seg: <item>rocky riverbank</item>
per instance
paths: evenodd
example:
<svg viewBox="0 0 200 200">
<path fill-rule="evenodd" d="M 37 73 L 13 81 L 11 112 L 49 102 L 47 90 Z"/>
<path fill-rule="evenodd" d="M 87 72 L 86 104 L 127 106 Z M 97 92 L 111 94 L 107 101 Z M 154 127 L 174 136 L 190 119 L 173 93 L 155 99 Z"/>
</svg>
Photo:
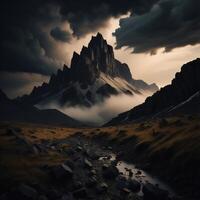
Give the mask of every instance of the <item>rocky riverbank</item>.
<svg viewBox="0 0 200 200">
<path fill-rule="evenodd" d="M 16 145 L 15 154 L 19 159 L 20 163 L 20 156 L 31 157 L 34 167 L 30 169 L 26 168 L 24 170 L 29 172 L 27 178 L 27 174 L 25 177 L 21 176 L 17 179 L 11 176 L 13 172 L 8 171 L 7 175 L 1 175 L 1 191 L 0 200 L 14 199 L 19 200 L 25 199 L 36 200 L 62 200 L 85 199 L 116 199 L 123 200 L 127 199 L 142 200 L 164 200 L 175 199 L 175 197 L 170 197 L 169 191 L 160 188 L 156 182 L 145 181 L 144 175 L 142 171 L 125 167 L 120 169 L 120 165 L 122 165 L 122 161 L 117 157 L 114 159 L 112 148 L 106 145 L 100 145 L 89 137 L 83 136 L 81 132 L 77 132 L 65 138 L 35 140 L 34 143 L 22 135 L 20 129 L 6 129 L 6 132 L 2 133 L 1 136 L 2 141 L 4 140 L 8 143 L 10 142 Z M 11 147 L 6 149 L 1 146 L 1 154 L 7 152 L 7 157 L 9 157 L 12 150 Z M 6 159 L 4 158 L 1 162 L 1 172 L 5 166 Z M 39 157 L 43 161 L 48 159 L 48 162 L 40 162 L 35 165 L 35 159 L 39 160 Z M 16 172 L 19 174 L 23 174 L 20 169 Z M 33 138 L 37 136 L 32 133 Z"/>
</svg>

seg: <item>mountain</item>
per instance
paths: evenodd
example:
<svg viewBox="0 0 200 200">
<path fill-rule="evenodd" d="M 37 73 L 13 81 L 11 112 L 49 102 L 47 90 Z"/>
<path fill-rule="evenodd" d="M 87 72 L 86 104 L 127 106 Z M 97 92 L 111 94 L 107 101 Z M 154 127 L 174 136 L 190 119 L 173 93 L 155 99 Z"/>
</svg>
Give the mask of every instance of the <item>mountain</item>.
<svg viewBox="0 0 200 200">
<path fill-rule="evenodd" d="M 144 103 L 135 107 L 129 111 L 123 113 L 119 115 L 106 124 L 111 125 L 130 122 L 136 120 L 146 119 L 149 118 L 169 115 L 180 114 L 189 114 L 200 113 L 200 72 L 200 59 L 198 58 L 182 66 L 181 71 L 176 74 L 170 85 L 168 85 L 158 91 L 150 97 L 148 97 Z"/>
<path fill-rule="evenodd" d="M 127 64 L 121 62 L 114 58 L 114 54 L 113 47 L 109 45 L 99 32 L 95 37 L 93 36 L 87 47 L 83 46 L 80 54 L 74 52 L 71 62 L 70 68 L 64 64 L 63 70 L 58 70 L 57 74 L 52 75 L 48 83 L 44 83 L 39 87 L 35 87 L 29 95 L 26 95 L 17 99 L 17 101 L 32 105 L 40 105 L 50 103 L 57 103 L 61 106 L 69 105 L 72 106 L 79 105 L 89 107 L 99 102 L 103 101 L 107 98 L 113 95 L 123 94 L 131 96 L 135 94 L 141 94 L 145 91 L 152 93 L 158 90 L 158 87 L 154 84 L 149 85 L 141 80 L 134 80 Z"/>
<path fill-rule="evenodd" d="M 21 122 L 36 123 L 40 124 L 57 125 L 61 125 L 71 127 L 76 127 L 84 125 L 81 122 L 77 121 L 66 115 L 54 109 L 40 110 L 33 106 L 28 105 L 24 105 L 22 104 L 9 99 L 4 92 L 0 90 L 0 121 L 10 121 Z"/>
</svg>

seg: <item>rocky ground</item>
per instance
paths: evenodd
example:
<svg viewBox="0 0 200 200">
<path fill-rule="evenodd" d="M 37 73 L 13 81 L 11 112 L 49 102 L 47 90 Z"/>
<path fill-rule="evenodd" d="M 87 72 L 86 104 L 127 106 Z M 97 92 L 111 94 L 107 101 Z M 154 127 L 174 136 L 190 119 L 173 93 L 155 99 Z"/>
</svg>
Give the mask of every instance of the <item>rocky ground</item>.
<svg viewBox="0 0 200 200">
<path fill-rule="evenodd" d="M 158 200 L 179 199 L 176 197 L 170 197 L 169 191 L 160 188 L 158 184 L 154 184 L 144 180 L 142 171 L 129 168 L 119 169 L 122 162 L 120 158 L 120 152 L 113 154 L 111 146 L 105 145 L 98 143 L 98 137 L 84 136 L 82 132 L 72 131 L 67 136 L 53 137 L 56 133 L 57 129 L 49 129 L 51 137 L 42 138 L 40 130 L 28 129 L 29 134 L 25 136 L 21 128 L 9 127 L 2 125 L 0 134 L 1 138 L 0 153 L 2 158 L 0 164 L 1 175 L 0 176 L 1 181 L 0 185 L 1 189 L 0 200 L 9 200 L 13 199 L 20 200 L 24 199 L 37 200 L 62 200 L 85 199 L 90 199 L 115 200 L 119 199 L 123 200 L 127 199 L 140 200 Z M 91 131 L 90 135 L 95 134 Z"/>
</svg>

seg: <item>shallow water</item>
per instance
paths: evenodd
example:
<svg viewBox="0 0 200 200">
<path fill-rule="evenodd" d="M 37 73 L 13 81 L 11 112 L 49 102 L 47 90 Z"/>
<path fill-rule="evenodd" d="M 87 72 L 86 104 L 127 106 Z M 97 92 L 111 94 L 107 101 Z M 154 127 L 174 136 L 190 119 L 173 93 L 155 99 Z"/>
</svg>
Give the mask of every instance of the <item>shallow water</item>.
<svg viewBox="0 0 200 200">
<path fill-rule="evenodd" d="M 142 196 L 143 194 L 142 189 L 144 184 L 146 183 L 150 183 L 161 189 L 168 191 L 170 197 L 175 196 L 175 192 L 166 184 L 162 182 L 162 181 L 146 172 L 140 169 L 136 168 L 137 167 L 133 164 L 130 164 L 124 161 L 119 161 L 116 166 L 121 174 L 128 179 L 129 178 L 136 180 L 141 183 L 141 189 L 138 193 L 138 195 Z M 116 157 L 115 154 L 111 154 L 111 156 L 110 160 L 113 161 L 114 161 Z M 130 169 L 133 173 L 133 174 L 130 178 L 129 173 Z"/>
</svg>

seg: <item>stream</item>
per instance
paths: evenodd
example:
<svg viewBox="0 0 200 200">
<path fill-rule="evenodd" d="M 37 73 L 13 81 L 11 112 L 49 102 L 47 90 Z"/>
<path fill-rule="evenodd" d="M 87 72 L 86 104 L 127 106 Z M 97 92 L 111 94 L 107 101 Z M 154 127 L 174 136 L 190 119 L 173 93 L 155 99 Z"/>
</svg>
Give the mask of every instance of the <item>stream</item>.
<svg viewBox="0 0 200 200">
<path fill-rule="evenodd" d="M 73 137 L 55 142 L 58 144 L 68 144 L 73 152 L 75 152 L 71 158 L 71 160 L 75 160 L 75 165 L 79 166 L 76 160 L 84 160 L 91 165 L 93 169 L 97 171 L 98 181 L 99 183 L 106 180 L 103 177 L 103 167 L 112 166 L 117 168 L 119 173 L 118 178 L 125 178 L 127 183 L 132 180 L 132 182 L 136 182 L 140 185 L 139 189 L 135 193 L 141 197 L 145 196 L 144 189 L 149 190 L 145 193 L 149 192 L 158 195 L 162 195 L 163 191 L 170 199 L 176 196 L 175 192 L 166 184 L 156 177 L 151 175 L 145 171 L 138 168 L 133 164 L 120 160 L 118 160 L 116 154 L 114 154 L 111 147 L 103 146 L 98 144 L 98 143 L 88 139 L 81 136 L 71 136 Z M 112 191 L 116 191 L 116 185 L 120 182 L 117 178 L 112 180 L 112 183 L 108 181 L 108 185 L 112 188 Z M 75 170 L 79 174 L 85 174 L 86 169 L 82 168 L 77 168 L 79 169 Z M 89 176 L 84 176 L 78 179 L 85 181 Z M 95 159 L 96 155 L 98 157 L 96 161 Z M 110 172 L 113 173 L 113 171 Z"/>
<path fill-rule="evenodd" d="M 139 182 L 140 182 L 141 186 L 140 190 L 137 194 L 140 196 L 143 196 L 143 192 L 142 191 L 144 184 L 149 183 L 163 190 L 168 191 L 169 195 L 169 197 L 173 197 L 176 196 L 175 192 L 173 191 L 171 187 L 164 183 L 156 177 L 151 175 L 143 170 L 136 168 L 137 167 L 133 164 L 128 163 L 124 161 L 120 160 L 121 161 L 118 161 L 116 166 L 118 169 L 121 175 L 127 179 L 131 179 L 130 178 Z M 112 153 L 110 155 L 110 161 L 115 161 L 116 159 L 116 155 Z M 109 158 L 108 157 L 101 157 L 100 160 L 104 160 Z M 131 178 L 130 176 L 130 171 L 132 174 Z"/>
</svg>

